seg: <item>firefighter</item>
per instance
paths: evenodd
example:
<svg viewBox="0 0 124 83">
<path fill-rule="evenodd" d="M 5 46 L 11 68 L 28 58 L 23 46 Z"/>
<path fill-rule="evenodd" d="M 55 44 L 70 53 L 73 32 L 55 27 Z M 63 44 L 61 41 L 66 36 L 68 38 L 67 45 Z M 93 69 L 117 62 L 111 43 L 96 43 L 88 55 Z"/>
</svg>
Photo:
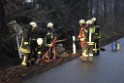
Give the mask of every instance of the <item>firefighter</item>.
<svg viewBox="0 0 124 83">
<path fill-rule="evenodd" d="M 100 51 L 99 46 L 99 40 L 101 39 L 100 26 L 97 25 L 97 22 L 95 17 L 94 16 L 91 20 L 93 25 L 91 26 L 93 26 L 95 30 L 94 37 L 94 55 L 99 55 Z"/>
<path fill-rule="evenodd" d="M 25 26 L 27 27 L 23 29 L 22 38 L 21 44 L 20 47 L 20 52 L 22 52 L 24 56 L 22 61 L 22 65 L 27 66 L 32 63 L 30 62 L 35 60 L 34 59 L 35 50 L 34 53 L 32 52 L 35 45 L 33 43 L 35 42 L 32 42 L 36 40 L 33 39 L 32 33 L 33 35 L 32 31 L 33 32 L 37 26 L 37 24 L 36 23 L 32 21 L 31 23 L 30 21 L 30 26 Z M 33 54 L 32 55 L 32 53 L 33 53 Z"/>
<path fill-rule="evenodd" d="M 86 53 L 86 45 L 87 45 L 85 40 L 86 38 L 87 31 L 86 28 L 86 23 L 84 19 L 80 19 L 82 20 L 79 20 L 79 24 L 81 28 L 80 29 L 79 33 L 78 38 L 80 41 L 80 45 L 82 49 L 82 56 L 79 58 L 83 61 L 86 61 L 87 56 Z"/>
<path fill-rule="evenodd" d="M 30 49 L 30 53 L 28 57 L 28 61 L 29 65 L 33 65 L 38 57 L 37 54 L 37 42 L 38 34 L 36 28 L 37 30 L 37 23 L 33 21 L 31 22 L 30 23 L 31 29 L 30 30 L 28 35 L 29 35 Z"/>
<path fill-rule="evenodd" d="M 48 22 L 50 23 L 47 23 L 47 26 L 48 30 L 46 36 L 47 50 L 49 50 L 48 54 L 49 58 L 55 60 L 56 58 L 56 50 L 54 46 L 55 40 L 56 42 L 57 34 L 55 27 L 54 29 L 54 24 L 52 22 Z"/>
<path fill-rule="evenodd" d="M 92 26 L 92 22 L 93 21 L 89 20 L 86 22 L 87 26 L 86 28 L 88 32 L 86 36 L 86 40 L 87 44 L 86 50 L 87 60 L 90 62 L 94 61 L 93 60 L 93 55 L 94 51 L 93 53 L 94 45 L 94 32 L 95 32 L 93 27 Z"/>
</svg>

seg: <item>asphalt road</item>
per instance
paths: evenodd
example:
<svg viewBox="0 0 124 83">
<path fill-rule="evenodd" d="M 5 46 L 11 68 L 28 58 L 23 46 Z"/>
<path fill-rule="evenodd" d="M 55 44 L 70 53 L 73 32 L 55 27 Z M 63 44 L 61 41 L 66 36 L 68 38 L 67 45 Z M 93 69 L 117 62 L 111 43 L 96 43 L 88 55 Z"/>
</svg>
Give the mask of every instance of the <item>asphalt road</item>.
<svg viewBox="0 0 124 83">
<path fill-rule="evenodd" d="M 119 41 L 121 46 L 121 50 L 117 52 L 115 52 L 111 51 L 111 44 L 105 46 L 103 47 L 107 50 L 105 52 L 101 52 L 100 56 L 95 56 L 93 62 L 94 63 L 84 63 L 78 58 L 62 65 L 56 68 L 52 69 L 49 71 L 42 73 L 42 74 L 32 78 L 33 79 L 28 80 L 22 83 L 124 83 L 124 38 L 121 39 L 117 41 Z"/>
</svg>

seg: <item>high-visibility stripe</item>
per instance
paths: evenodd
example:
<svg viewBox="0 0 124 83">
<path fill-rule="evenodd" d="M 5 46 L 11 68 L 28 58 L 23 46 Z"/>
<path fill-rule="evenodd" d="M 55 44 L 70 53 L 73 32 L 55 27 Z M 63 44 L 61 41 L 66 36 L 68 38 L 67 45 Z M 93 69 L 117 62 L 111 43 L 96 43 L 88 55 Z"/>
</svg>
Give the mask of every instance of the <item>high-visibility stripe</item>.
<svg viewBox="0 0 124 83">
<path fill-rule="evenodd" d="M 90 45 L 94 45 L 94 42 L 87 42 L 89 46 Z"/>
<path fill-rule="evenodd" d="M 88 31 L 85 29 L 84 30 L 87 34 Z"/>
<path fill-rule="evenodd" d="M 39 51 L 38 54 L 39 54 L 43 53 Z"/>
<path fill-rule="evenodd" d="M 51 44 L 47 44 L 47 46 L 51 46 Z"/>
<path fill-rule="evenodd" d="M 84 41 L 85 38 L 82 38 L 79 40 Z"/>
<path fill-rule="evenodd" d="M 52 33 L 47 33 L 47 35 L 50 35 Z"/>
<path fill-rule="evenodd" d="M 26 61 L 27 63 L 27 56 L 24 56 L 22 63 L 22 65 L 26 66 L 27 65 Z"/>
<path fill-rule="evenodd" d="M 24 42 L 24 46 L 25 45 L 29 44 L 29 42 Z"/>
<path fill-rule="evenodd" d="M 89 44 L 94 44 L 94 42 L 86 42 Z"/>
<path fill-rule="evenodd" d="M 93 54 L 89 54 L 89 56 L 93 56 Z"/>
<path fill-rule="evenodd" d="M 89 31 L 89 42 L 91 42 L 91 28 Z"/>
<path fill-rule="evenodd" d="M 95 45 L 93 44 L 87 44 L 90 45 Z"/>
<path fill-rule="evenodd" d="M 86 54 L 82 56 L 88 57 L 88 55 Z"/>
<path fill-rule="evenodd" d="M 19 49 L 19 50 L 24 53 L 30 53 L 30 50 L 22 48 L 21 46 Z"/>
<path fill-rule="evenodd" d="M 95 48 L 92 50 L 95 51 L 96 54 L 98 49 L 96 49 L 96 42 L 95 44 Z"/>
</svg>

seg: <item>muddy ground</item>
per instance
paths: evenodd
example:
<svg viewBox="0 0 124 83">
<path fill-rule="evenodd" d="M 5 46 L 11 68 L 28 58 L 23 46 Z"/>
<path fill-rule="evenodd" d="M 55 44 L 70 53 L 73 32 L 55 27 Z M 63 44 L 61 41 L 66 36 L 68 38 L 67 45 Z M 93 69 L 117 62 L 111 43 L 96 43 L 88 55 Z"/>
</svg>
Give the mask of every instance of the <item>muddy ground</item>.
<svg viewBox="0 0 124 83">
<path fill-rule="evenodd" d="M 33 76 L 35 76 L 42 73 L 43 72 L 47 71 L 53 68 L 63 64 L 80 56 L 81 54 L 79 50 L 79 53 L 75 54 L 73 54 L 69 52 L 67 54 L 67 52 L 62 55 L 69 55 L 69 57 L 64 58 L 60 58 L 57 60 L 52 62 L 46 63 L 41 63 L 37 65 L 35 65 L 31 67 L 25 67 L 20 65 L 14 66 L 7 68 L 0 72 L 0 83 L 20 83 L 25 80 L 28 79 L 29 79 Z M 104 38 L 100 40 L 100 46 L 103 46 L 124 36 L 120 35 L 118 35 L 116 36 Z"/>
</svg>

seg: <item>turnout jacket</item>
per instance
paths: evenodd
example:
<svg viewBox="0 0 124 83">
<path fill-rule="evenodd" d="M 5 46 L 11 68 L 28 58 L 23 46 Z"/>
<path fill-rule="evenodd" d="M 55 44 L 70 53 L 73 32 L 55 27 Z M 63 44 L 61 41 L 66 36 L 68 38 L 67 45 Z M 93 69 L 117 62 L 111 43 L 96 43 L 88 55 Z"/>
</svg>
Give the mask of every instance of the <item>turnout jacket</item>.
<svg viewBox="0 0 124 83">
<path fill-rule="evenodd" d="M 80 31 L 79 32 L 78 39 L 79 37 L 81 47 L 84 47 L 86 37 L 87 29 L 86 31 L 85 27 L 81 27 Z"/>
<path fill-rule="evenodd" d="M 27 29 L 23 29 L 22 36 L 21 44 L 19 50 L 21 51 L 19 52 L 26 53 L 30 53 L 29 38 L 29 30 Z"/>
<path fill-rule="evenodd" d="M 88 26 L 86 29 L 88 33 L 84 34 L 86 35 L 86 41 L 88 45 L 94 45 L 94 39 L 95 27 L 93 26 Z"/>
</svg>

